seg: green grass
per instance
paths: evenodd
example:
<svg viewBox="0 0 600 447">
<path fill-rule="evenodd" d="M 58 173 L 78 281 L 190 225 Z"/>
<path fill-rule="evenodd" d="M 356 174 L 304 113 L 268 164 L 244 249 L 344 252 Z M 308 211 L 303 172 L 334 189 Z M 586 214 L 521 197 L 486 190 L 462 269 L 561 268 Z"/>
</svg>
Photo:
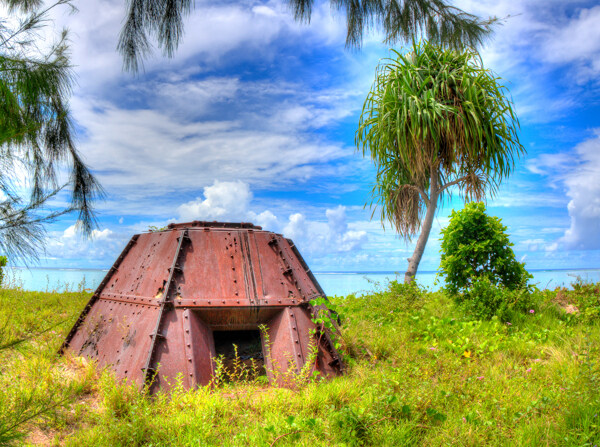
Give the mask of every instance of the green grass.
<svg viewBox="0 0 600 447">
<path fill-rule="evenodd" d="M 128 384 L 116 382 L 108 372 L 99 370 L 81 358 L 56 357 L 56 351 L 90 295 L 86 292 L 58 293 L 25 292 L 17 288 L 0 290 L 0 345 L 11 345 L 0 351 L 0 444 L 91 446 L 199 446 L 208 445 L 259 446 L 372 445 L 376 446 L 445 445 L 522 445 L 589 446 L 600 445 L 599 325 L 600 294 L 598 285 L 578 285 L 574 291 L 535 291 L 532 300 L 534 313 L 513 314 L 509 322 L 469 320 L 443 292 L 420 292 L 391 283 L 382 291 L 369 296 L 334 298 L 342 319 L 342 342 L 349 373 L 336 379 L 309 384 L 294 390 L 249 383 L 229 384 L 217 389 L 202 388 L 188 392 L 178 387 L 169 395 L 159 394 L 150 400 Z M 562 309 L 569 303 L 578 306 L 580 313 L 572 316 Z"/>
</svg>

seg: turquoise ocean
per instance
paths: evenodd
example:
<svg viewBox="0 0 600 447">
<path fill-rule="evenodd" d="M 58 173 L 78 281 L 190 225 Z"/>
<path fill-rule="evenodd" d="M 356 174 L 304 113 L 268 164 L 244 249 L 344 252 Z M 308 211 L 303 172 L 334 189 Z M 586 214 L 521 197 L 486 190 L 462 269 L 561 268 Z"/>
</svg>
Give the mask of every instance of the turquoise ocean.
<svg viewBox="0 0 600 447">
<path fill-rule="evenodd" d="M 28 268 L 8 267 L 5 271 L 5 284 L 19 286 L 25 290 L 46 291 L 53 291 L 76 290 L 82 288 L 95 290 L 109 270 L 91 269 Z M 365 272 L 314 272 L 316 278 L 328 296 L 355 294 L 363 294 L 384 286 L 388 282 L 397 278 L 396 273 L 392 271 L 382 272 Z M 532 282 L 540 288 L 548 288 L 553 289 L 559 286 L 569 287 L 574 281 L 581 280 L 587 282 L 600 282 L 600 269 L 578 269 L 566 270 L 532 270 L 533 278 Z M 434 291 L 443 286 L 443 280 L 436 278 L 436 272 L 419 272 L 417 276 L 418 283 Z M 400 272 L 397 279 L 402 280 L 404 273 Z"/>
</svg>

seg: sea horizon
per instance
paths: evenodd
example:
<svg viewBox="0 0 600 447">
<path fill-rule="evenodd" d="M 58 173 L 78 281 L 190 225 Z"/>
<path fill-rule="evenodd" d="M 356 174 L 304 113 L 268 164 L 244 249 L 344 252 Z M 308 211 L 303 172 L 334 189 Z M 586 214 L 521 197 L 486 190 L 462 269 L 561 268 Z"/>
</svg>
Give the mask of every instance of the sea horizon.
<svg viewBox="0 0 600 447">
<path fill-rule="evenodd" d="M 34 266 L 28 267 L 21 266 L 17 267 L 6 267 L 5 282 L 27 290 L 40 291 L 57 291 L 85 289 L 95 290 L 110 269 L 97 268 L 49 267 Z M 363 270 L 345 271 L 323 270 L 313 270 L 315 277 L 328 296 L 343 296 L 351 294 L 367 294 L 385 288 L 386 284 L 393 280 L 403 280 L 404 270 L 375 271 Z M 534 278 L 529 282 L 536 285 L 541 289 L 561 287 L 571 288 L 573 283 L 578 281 L 589 282 L 600 282 L 600 268 L 562 268 L 560 269 L 528 269 Z M 439 290 L 444 284 L 443 278 L 438 275 L 438 271 L 428 271 L 424 270 L 417 273 L 417 284 L 429 290 Z"/>
</svg>

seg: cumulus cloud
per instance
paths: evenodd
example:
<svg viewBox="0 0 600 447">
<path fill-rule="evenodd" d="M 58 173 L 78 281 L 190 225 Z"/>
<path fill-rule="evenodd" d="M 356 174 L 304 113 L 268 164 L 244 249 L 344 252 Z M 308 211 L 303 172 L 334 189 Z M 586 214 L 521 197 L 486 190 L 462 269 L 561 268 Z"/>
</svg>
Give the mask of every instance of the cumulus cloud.
<svg viewBox="0 0 600 447">
<path fill-rule="evenodd" d="M 108 228 L 93 230 L 92 234 L 90 238 L 84 238 L 79 231 L 79 222 L 68 226 L 64 231 L 50 231 L 47 239 L 45 259 L 60 259 L 62 264 L 77 267 L 81 267 L 81 261 L 84 260 L 87 267 L 88 262 L 94 266 L 105 267 L 113 263 L 117 255 L 122 249 L 131 235 L 124 232 L 117 233 Z"/>
<path fill-rule="evenodd" d="M 215 181 L 213 184 L 204 188 L 203 196 L 178 206 L 179 221 L 202 220 L 241 221 L 252 222 L 261 226 L 267 230 L 281 232 L 287 237 L 293 239 L 298 246 L 308 254 L 322 254 L 330 252 L 348 252 L 360 249 L 363 243 L 367 242 L 367 233 L 363 230 L 350 229 L 346 215 L 346 208 L 341 205 L 335 208 L 325 210 L 326 221 L 312 220 L 307 219 L 302 213 L 293 213 L 286 219 L 280 219 L 271 210 L 264 210 L 257 212 L 252 202 L 253 195 L 248 184 L 241 182 Z"/>
<path fill-rule="evenodd" d="M 569 249 L 600 249 L 600 130 L 596 130 L 596 136 L 581 143 L 575 149 L 577 163 L 566 176 L 565 181 L 567 188 L 567 194 L 570 198 L 568 210 L 571 221 L 570 228 L 566 231 L 562 240 Z"/>
<path fill-rule="evenodd" d="M 573 16 L 548 30 L 545 34 L 547 38 L 542 45 L 544 58 L 553 63 L 574 65 L 576 77 L 581 83 L 590 79 L 597 78 L 600 73 L 600 25 L 600 5 L 590 8 L 580 8 Z"/>
<path fill-rule="evenodd" d="M 600 249 L 600 128 L 594 132 L 594 136 L 578 144 L 571 153 L 544 154 L 533 161 L 534 168 L 529 168 L 533 172 L 543 174 L 550 180 L 566 188 L 566 194 L 569 199 L 567 207 L 570 219 L 570 227 L 565 231 L 563 236 L 545 249 L 554 251 L 561 246 L 569 250 L 589 250 Z"/>
<path fill-rule="evenodd" d="M 184 221 L 197 219 L 204 220 L 231 220 L 248 215 L 248 207 L 252 197 L 248 184 L 239 181 L 235 182 L 221 182 L 217 180 L 212 185 L 204 188 L 204 199 L 200 198 L 181 205 L 178 208 L 179 218 Z"/>
</svg>

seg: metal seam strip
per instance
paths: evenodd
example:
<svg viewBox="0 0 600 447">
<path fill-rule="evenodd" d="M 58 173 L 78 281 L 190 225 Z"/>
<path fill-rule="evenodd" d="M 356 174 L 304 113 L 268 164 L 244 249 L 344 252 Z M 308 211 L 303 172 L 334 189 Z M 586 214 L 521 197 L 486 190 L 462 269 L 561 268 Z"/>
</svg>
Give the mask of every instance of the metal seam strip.
<svg viewBox="0 0 600 447">
<path fill-rule="evenodd" d="M 304 363 L 304 356 L 301 348 L 299 332 L 297 321 L 294 312 L 292 308 L 288 308 L 288 314 L 290 318 L 290 330 L 292 346 L 293 346 L 294 358 L 296 365 L 298 374 L 300 372 Z"/>
<path fill-rule="evenodd" d="M 264 281 L 262 265 L 260 253 L 256 236 L 256 232 L 252 232 L 253 237 L 255 250 L 256 254 L 257 252 L 258 266 L 261 281 L 261 285 L 262 291 L 261 296 L 266 299 L 267 295 L 267 294 L 265 290 L 265 281 Z"/>
<path fill-rule="evenodd" d="M 252 261 L 250 244 L 248 235 L 247 231 L 240 235 L 240 240 L 242 243 L 242 251 L 244 255 L 244 263 L 245 267 L 243 272 L 248 275 L 247 290 L 247 296 L 254 300 L 254 304 L 259 304 L 257 291 L 256 280 L 254 274 L 254 267 Z"/>
<path fill-rule="evenodd" d="M 178 239 L 178 243 L 170 270 L 168 279 L 164 289 L 158 316 L 155 326 L 154 332 L 150 335 L 152 339 L 151 345 L 145 365 L 142 369 L 145 377 L 144 383 L 150 384 L 150 380 L 153 372 L 152 364 L 156 348 L 156 342 L 159 335 L 164 317 L 166 305 L 169 301 L 169 293 L 173 283 L 173 277 L 178 266 L 178 262 L 184 240 L 188 239 L 188 231 L 186 230 L 181 231 Z"/>
<path fill-rule="evenodd" d="M 183 313 L 183 327 L 184 347 L 186 355 L 186 364 L 188 375 L 191 379 L 190 387 L 196 382 L 195 371 L 196 360 L 193 351 L 192 342 L 191 323 L 190 319 L 191 313 L 189 309 L 185 309 Z"/>
<path fill-rule="evenodd" d="M 305 271 L 315 286 L 322 297 L 326 298 L 325 292 L 323 290 L 313 273 L 308 266 L 297 248 L 291 239 L 287 239 L 288 242 L 292 250 L 300 262 Z"/>
<path fill-rule="evenodd" d="M 242 238 L 242 234 L 239 230 L 237 233 L 239 239 L 240 245 L 240 251 L 242 262 L 242 268 L 244 283 L 244 288 L 246 297 L 250 302 L 251 298 L 251 295 L 249 283 L 248 266 L 246 255 L 245 245 L 243 236 Z"/>
</svg>

